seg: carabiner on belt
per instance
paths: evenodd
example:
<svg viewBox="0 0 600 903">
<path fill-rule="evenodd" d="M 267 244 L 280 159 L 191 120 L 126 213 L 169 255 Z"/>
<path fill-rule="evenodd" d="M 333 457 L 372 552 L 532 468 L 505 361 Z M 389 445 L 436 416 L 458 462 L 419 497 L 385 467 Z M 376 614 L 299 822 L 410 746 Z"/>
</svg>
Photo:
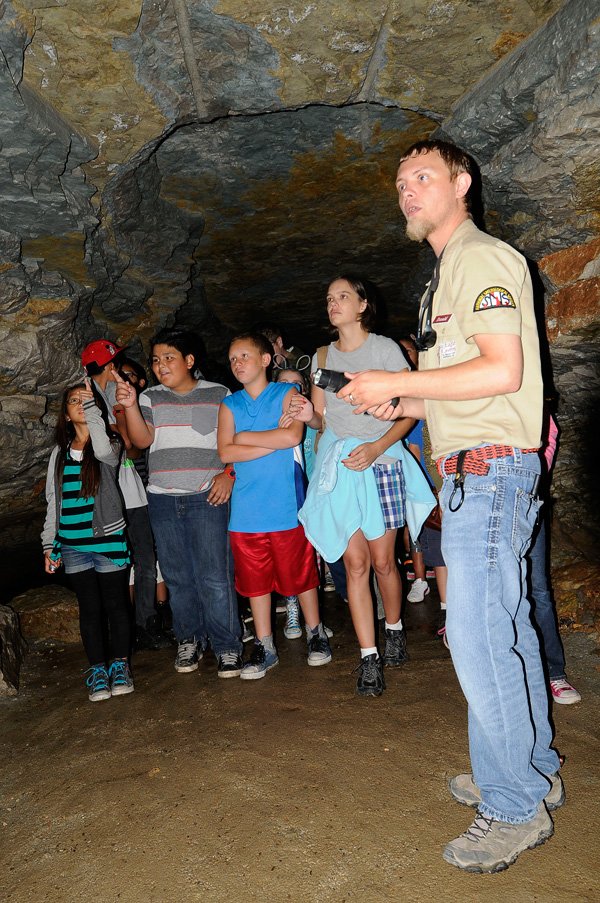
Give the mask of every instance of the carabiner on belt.
<svg viewBox="0 0 600 903">
<path fill-rule="evenodd" d="M 464 469 L 464 464 L 467 453 L 467 450 L 463 450 L 459 452 L 457 457 L 456 472 L 454 476 L 454 486 L 448 504 L 449 510 L 454 513 L 459 510 L 463 503 L 465 494 L 464 489 L 465 473 Z M 460 490 L 460 495 L 457 506 L 453 508 L 453 500 L 458 490 Z"/>
</svg>

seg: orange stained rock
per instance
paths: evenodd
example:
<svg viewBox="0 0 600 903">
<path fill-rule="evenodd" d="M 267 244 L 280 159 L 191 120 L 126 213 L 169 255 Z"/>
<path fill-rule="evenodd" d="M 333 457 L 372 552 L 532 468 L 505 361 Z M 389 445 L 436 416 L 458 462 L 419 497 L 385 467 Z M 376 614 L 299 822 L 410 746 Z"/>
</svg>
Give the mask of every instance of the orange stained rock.
<svg viewBox="0 0 600 903">
<path fill-rule="evenodd" d="M 561 287 L 574 282 L 581 278 L 582 273 L 586 265 L 600 255 L 600 237 L 584 244 L 570 247 L 542 258 L 539 262 L 540 269 L 545 273 L 555 286 Z"/>
<path fill-rule="evenodd" d="M 555 340 L 560 334 L 568 334 L 597 322 L 600 305 L 600 277 L 595 277 L 590 279 L 578 281 L 564 287 L 551 296 L 546 309 L 548 339 Z"/>
</svg>

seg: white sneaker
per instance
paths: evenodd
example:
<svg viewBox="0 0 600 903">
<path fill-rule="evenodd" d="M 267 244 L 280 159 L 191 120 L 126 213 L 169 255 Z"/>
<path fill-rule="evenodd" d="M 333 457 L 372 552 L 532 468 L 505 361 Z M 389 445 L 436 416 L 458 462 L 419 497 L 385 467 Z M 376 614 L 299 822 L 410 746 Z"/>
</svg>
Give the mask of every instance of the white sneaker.
<svg viewBox="0 0 600 903">
<path fill-rule="evenodd" d="M 550 681 L 550 687 L 553 699 L 556 703 L 568 705 L 577 703 L 581 701 L 581 695 L 565 678 L 558 679 Z"/>
<path fill-rule="evenodd" d="M 418 603 L 423 602 L 425 597 L 430 591 L 427 581 L 419 578 L 414 580 L 414 581 L 411 589 L 407 597 L 408 601 L 412 603 Z"/>
</svg>

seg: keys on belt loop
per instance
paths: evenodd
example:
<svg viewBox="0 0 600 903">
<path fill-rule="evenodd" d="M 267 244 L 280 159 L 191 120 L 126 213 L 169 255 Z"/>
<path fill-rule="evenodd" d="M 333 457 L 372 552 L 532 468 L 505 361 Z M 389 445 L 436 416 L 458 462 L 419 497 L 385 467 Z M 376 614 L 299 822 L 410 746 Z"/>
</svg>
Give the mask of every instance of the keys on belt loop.
<svg viewBox="0 0 600 903">
<path fill-rule="evenodd" d="M 467 450 L 462 450 L 457 454 L 456 471 L 454 475 L 454 487 L 451 494 L 448 505 L 450 511 L 454 513 L 459 510 L 463 503 L 465 494 L 464 489 L 465 474 L 464 467 L 465 459 L 467 455 Z M 458 490 L 461 493 L 457 504 L 453 508 L 453 501 Z"/>
</svg>

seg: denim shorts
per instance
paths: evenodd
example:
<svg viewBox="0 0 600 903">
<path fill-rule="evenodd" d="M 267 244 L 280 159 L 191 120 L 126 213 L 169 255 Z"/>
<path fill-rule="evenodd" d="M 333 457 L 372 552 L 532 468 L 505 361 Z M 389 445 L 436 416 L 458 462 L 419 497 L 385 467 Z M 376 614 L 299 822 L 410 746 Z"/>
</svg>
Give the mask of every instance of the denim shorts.
<svg viewBox="0 0 600 903">
<path fill-rule="evenodd" d="M 65 545 L 63 545 L 60 550 L 61 555 L 66 574 L 73 574 L 93 569 L 99 573 L 108 573 L 126 570 L 129 564 L 117 565 L 104 554 L 88 551 L 81 551 Z"/>
</svg>

